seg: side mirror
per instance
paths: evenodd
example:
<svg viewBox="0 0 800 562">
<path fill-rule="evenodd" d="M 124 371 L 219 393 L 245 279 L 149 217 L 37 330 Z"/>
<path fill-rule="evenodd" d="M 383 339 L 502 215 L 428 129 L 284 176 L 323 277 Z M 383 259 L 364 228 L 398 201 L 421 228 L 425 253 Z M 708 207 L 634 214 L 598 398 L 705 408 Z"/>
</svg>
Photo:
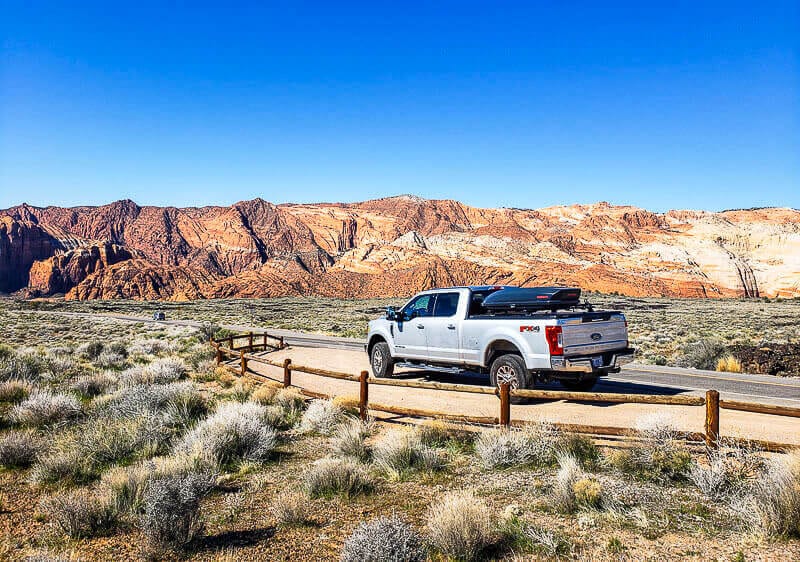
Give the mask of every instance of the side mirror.
<svg viewBox="0 0 800 562">
<path fill-rule="evenodd" d="M 397 314 L 395 308 L 396 307 L 391 306 L 387 307 L 385 316 L 387 320 L 392 321 L 396 320 L 397 316 Z"/>
</svg>

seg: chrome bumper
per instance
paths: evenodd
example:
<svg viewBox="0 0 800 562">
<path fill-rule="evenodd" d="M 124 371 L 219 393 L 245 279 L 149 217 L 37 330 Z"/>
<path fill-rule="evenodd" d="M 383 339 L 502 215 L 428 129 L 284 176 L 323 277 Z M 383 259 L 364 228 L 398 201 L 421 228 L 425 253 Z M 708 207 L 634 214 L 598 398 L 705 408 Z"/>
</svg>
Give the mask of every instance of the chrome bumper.
<svg viewBox="0 0 800 562">
<path fill-rule="evenodd" d="M 610 361 L 606 364 L 596 362 L 596 358 L 598 357 L 602 360 L 602 356 L 566 358 L 564 357 L 551 357 L 551 368 L 553 371 L 590 373 L 598 371 L 609 371 L 618 372 L 621 366 L 634 360 L 635 349 L 631 348 L 627 348 L 616 352 L 611 356 Z"/>
</svg>

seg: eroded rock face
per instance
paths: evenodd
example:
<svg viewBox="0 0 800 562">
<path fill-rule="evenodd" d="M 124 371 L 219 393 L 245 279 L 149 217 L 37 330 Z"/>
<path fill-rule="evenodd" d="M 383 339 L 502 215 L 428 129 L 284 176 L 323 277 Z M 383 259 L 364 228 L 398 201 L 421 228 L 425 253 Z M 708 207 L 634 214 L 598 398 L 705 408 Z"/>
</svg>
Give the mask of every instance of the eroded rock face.
<svg viewBox="0 0 800 562">
<path fill-rule="evenodd" d="M 659 214 L 636 208 L 602 203 L 537 209 L 478 209 L 453 201 L 432 201 L 406 195 L 352 204 L 275 205 L 258 198 L 226 207 L 179 208 L 141 207 L 129 200 L 98 207 L 40 208 L 23 205 L 0 212 L 0 291 L 24 290 L 31 296 L 65 292 L 72 299 L 114 298 L 179 299 L 246 296 L 255 297 L 313 294 L 345 297 L 400 296 L 434 286 L 466 284 L 575 284 L 585 289 L 639 296 L 711 297 L 800 295 L 800 212 L 790 209 L 760 209 L 722 212 L 676 211 Z"/>
</svg>

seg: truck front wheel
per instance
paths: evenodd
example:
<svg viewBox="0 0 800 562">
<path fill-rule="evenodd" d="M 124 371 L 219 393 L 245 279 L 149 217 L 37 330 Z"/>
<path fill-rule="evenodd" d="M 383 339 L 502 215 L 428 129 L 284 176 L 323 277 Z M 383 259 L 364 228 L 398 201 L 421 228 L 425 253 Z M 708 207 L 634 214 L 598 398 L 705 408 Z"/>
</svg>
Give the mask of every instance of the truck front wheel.
<svg viewBox="0 0 800 562">
<path fill-rule="evenodd" d="M 394 369 L 394 362 L 390 352 L 390 348 L 386 342 L 381 341 L 375 344 L 372 348 L 370 354 L 370 362 L 373 374 L 376 378 L 386 378 L 392 376 Z"/>
<path fill-rule="evenodd" d="M 490 368 L 490 381 L 491 385 L 499 388 L 499 384 L 505 382 L 509 383 L 512 390 L 519 389 L 525 389 L 529 387 L 529 375 L 522 357 L 516 354 L 508 353 L 499 356 L 492 361 Z M 511 402 L 516 404 L 523 403 L 526 399 L 512 397 Z"/>
</svg>

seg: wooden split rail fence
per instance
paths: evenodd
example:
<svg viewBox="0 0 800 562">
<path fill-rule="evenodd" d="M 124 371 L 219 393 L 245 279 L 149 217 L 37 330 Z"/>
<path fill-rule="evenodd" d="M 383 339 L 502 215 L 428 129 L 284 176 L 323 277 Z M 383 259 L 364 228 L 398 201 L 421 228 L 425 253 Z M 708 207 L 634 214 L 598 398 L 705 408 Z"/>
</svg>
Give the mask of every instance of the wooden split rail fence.
<svg viewBox="0 0 800 562">
<path fill-rule="evenodd" d="M 215 350 L 217 364 L 221 365 L 226 358 L 238 359 L 239 367 L 236 371 L 242 376 L 250 374 L 287 387 L 292 386 L 292 372 L 296 371 L 324 377 L 359 383 L 359 412 L 361 419 L 366 419 L 369 409 L 408 417 L 428 417 L 479 424 L 508 426 L 523 425 L 524 421 L 511 419 L 511 397 L 548 401 L 568 400 L 581 402 L 646 404 L 692 406 L 705 406 L 705 423 L 703 432 L 684 432 L 683 437 L 692 441 L 704 442 L 710 447 L 717 448 L 720 440 L 720 410 L 724 409 L 772 415 L 800 418 L 800 408 L 720 399 L 718 390 L 708 390 L 704 396 L 627 394 L 521 389 L 513 389 L 507 384 L 500 384 L 498 388 L 460 384 L 370 378 L 366 370 L 356 375 L 296 364 L 286 357 L 281 363 L 252 353 L 257 351 L 278 350 L 286 347 L 284 338 L 266 333 L 248 333 L 209 340 Z M 499 417 L 464 415 L 372 403 L 368 400 L 370 385 L 404 387 L 443 391 L 494 395 L 499 397 Z M 566 430 L 597 435 L 623 436 L 631 433 L 631 428 L 567 424 L 555 424 Z M 248 368 L 251 361 L 283 369 L 283 381 L 278 381 Z M 792 448 L 797 445 L 755 440 L 746 440 L 768 450 L 779 451 Z M 297 387 L 303 393 L 312 397 L 328 398 L 330 396 Z M 244 345 L 235 345 L 244 340 Z"/>
</svg>

